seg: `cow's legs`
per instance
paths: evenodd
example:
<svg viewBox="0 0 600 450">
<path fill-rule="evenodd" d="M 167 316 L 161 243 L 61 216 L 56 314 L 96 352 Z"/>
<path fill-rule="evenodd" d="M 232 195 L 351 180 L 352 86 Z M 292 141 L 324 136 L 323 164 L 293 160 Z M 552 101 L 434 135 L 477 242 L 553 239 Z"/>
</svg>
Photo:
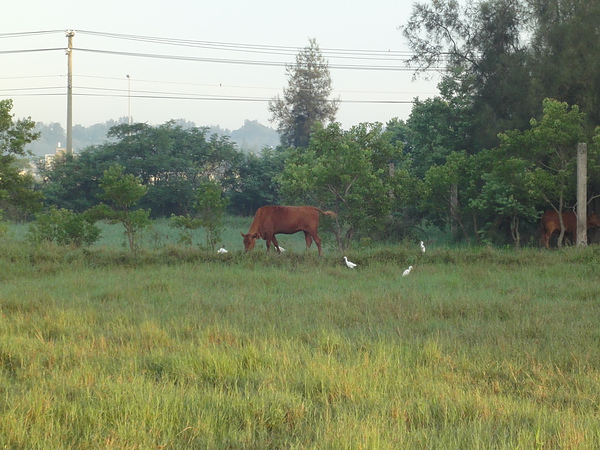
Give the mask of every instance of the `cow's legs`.
<svg viewBox="0 0 600 450">
<path fill-rule="evenodd" d="M 318 249 L 318 252 L 319 256 L 322 256 L 322 253 L 321 240 L 317 233 L 315 232 L 316 233 L 312 234 L 312 238 L 316 244 Z"/>
<path fill-rule="evenodd" d="M 542 243 L 548 250 L 549 246 L 549 240 L 551 236 L 551 232 L 549 235 L 546 231 L 542 237 Z"/>
<path fill-rule="evenodd" d="M 312 243 L 312 238 L 310 233 L 306 231 L 304 231 L 306 246 L 307 251 L 310 247 Z"/>
<path fill-rule="evenodd" d="M 264 238 L 266 241 L 267 252 L 270 252 L 271 240 L 272 242 L 273 237 L 268 235 L 265 235 Z"/>
<path fill-rule="evenodd" d="M 279 255 L 281 252 L 281 251 L 279 247 L 278 242 L 274 234 L 272 237 L 272 242 L 273 242 L 278 253 Z"/>
</svg>

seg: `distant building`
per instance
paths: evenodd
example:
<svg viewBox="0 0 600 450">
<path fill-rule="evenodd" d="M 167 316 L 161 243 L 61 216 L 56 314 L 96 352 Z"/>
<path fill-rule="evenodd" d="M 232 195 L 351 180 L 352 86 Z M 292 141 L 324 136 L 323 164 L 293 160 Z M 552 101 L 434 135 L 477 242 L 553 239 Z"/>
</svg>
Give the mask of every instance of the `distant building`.
<svg viewBox="0 0 600 450">
<path fill-rule="evenodd" d="M 48 169 L 52 168 L 52 164 L 55 158 L 60 155 L 64 155 L 66 152 L 66 148 L 61 146 L 61 142 L 58 142 L 57 146 L 54 153 L 52 154 L 45 154 L 44 157 L 44 166 L 47 170 Z"/>
</svg>

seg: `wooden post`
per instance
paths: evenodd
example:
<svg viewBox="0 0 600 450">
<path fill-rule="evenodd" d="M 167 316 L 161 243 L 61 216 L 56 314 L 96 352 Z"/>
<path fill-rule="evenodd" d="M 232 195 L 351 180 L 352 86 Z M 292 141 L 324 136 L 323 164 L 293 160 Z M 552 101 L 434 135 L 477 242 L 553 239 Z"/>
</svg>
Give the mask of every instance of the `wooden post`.
<svg viewBox="0 0 600 450">
<path fill-rule="evenodd" d="M 576 210 L 577 218 L 577 246 L 587 246 L 587 143 L 579 143 L 577 146 L 577 212 Z"/>
</svg>

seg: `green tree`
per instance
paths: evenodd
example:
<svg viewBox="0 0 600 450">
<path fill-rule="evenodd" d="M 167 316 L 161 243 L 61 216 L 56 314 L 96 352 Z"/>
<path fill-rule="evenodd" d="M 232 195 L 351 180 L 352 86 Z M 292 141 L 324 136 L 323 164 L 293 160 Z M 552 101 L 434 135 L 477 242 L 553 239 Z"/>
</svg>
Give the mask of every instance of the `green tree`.
<svg viewBox="0 0 600 450">
<path fill-rule="evenodd" d="M 544 112 L 541 120 L 532 119 L 530 129 L 522 131 L 514 130 L 501 134 L 501 150 L 507 157 L 514 156 L 527 159 L 531 163 L 528 169 L 531 173 L 532 183 L 536 190 L 531 195 L 536 195 L 544 200 L 546 207 L 550 207 L 560 213 L 574 203 L 576 192 L 577 143 L 587 141 L 584 123 L 586 118 L 576 105 L 570 108 L 566 103 L 547 98 L 543 103 Z M 589 158 L 593 160 L 597 158 L 598 150 L 597 146 L 592 145 L 589 150 Z M 561 232 L 558 245 L 562 247 L 562 239 L 564 235 L 564 227 L 562 223 L 562 217 L 559 213 L 561 224 Z"/>
<path fill-rule="evenodd" d="M 529 1 L 535 26 L 533 28 L 532 51 L 534 62 L 532 69 L 533 75 L 537 81 L 535 90 L 540 98 L 551 97 L 572 105 L 578 105 L 587 116 L 587 126 L 595 126 L 600 123 L 600 61 L 597 56 L 600 52 L 600 39 L 598 39 L 598 24 L 600 20 L 600 3 L 596 1 L 564 0 Z"/>
<path fill-rule="evenodd" d="M 241 154 L 227 138 L 214 135 L 209 136 L 205 128 L 184 128 L 171 121 L 162 125 L 152 126 L 146 124 L 120 125 L 111 128 L 108 136 L 112 141 L 101 145 L 86 148 L 73 158 L 60 158 L 49 168 L 43 171 L 44 181 L 42 189 L 51 204 L 79 211 L 85 210 L 98 202 L 97 195 L 100 191 L 98 181 L 104 172 L 115 162 L 124 167 L 125 172 L 140 178 L 142 184 L 148 188 L 148 193 L 140 200 L 139 207 L 149 209 L 155 217 L 189 213 L 195 198 L 196 191 L 202 182 L 209 177 L 222 183 L 225 188 L 233 188 L 237 181 L 236 172 Z"/>
<path fill-rule="evenodd" d="M 326 127 L 317 124 L 307 150 L 299 149 L 291 153 L 286 162 L 285 168 L 278 178 L 284 196 L 293 203 L 305 202 L 314 203 L 337 213 L 337 217 L 332 224 L 338 246 L 341 250 L 349 248 L 356 233 L 362 231 L 371 233 L 385 224 L 390 215 L 395 179 L 390 170 L 390 163 L 401 158 L 401 149 L 391 144 L 389 134 L 383 132 L 383 124 L 360 124 L 345 132 L 337 122 Z"/>
<path fill-rule="evenodd" d="M 470 178 L 469 164 L 471 160 L 465 151 L 453 152 L 448 155 L 444 164 L 440 165 L 433 165 L 425 172 L 423 201 L 421 208 L 428 211 L 428 217 L 432 219 L 435 224 L 441 227 L 450 224 L 452 232 L 455 237 L 459 228 L 466 241 L 470 243 L 470 236 L 465 219 L 469 196 L 466 188 L 469 184 Z"/>
<path fill-rule="evenodd" d="M 290 147 L 307 147 L 313 126 L 318 122 L 334 122 L 338 107 L 339 100 L 329 100 L 332 89 L 328 62 L 323 56 L 315 39 L 309 39 L 309 45 L 300 51 L 296 58 L 295 64 L 287 65 L 286 70 L 288 81 L 288 87 L 284 88 L 283 97 L 277 96 L 269 101 L 269 110 L 272 115 L 270 120 L 277 123 L 277 128 L 283 145 Z"/>
<path fill-rule="evenodd" d="M 199 229 L 202 225 L 202 221 L 194 215 L 188 213 L 188 214 L 178 216 L 172 215 L 169 221 L 169 225 L 174 228 L 177 228 L 181 230 L 181 234 L 179 240 L 180 244 L 193 245 L 193 235 L 195 230 Z"/>
<path fill-rule="evenodd" d="M 472 96 L 472 117 L 470 132 L 478 149 L 497 145 L 497 133 L 508 129 L 525 127 L 536 111 L 537 101 L 532 96 L 531 62 L 529 49 L 522 37 L 527 25 L 528 12 L 521 1 L 513 0 L 489 0 L 462 3 L 455 0 L 444 1 L 432 0 L 431 3 L 415 3 L 410 20 L 401 29 L 415 55 L 409 61 L 420 72 L 436 69 L 441 70 L 445 76 L 457 80 L 460 92 Z"/>
<path fill-rule="evenodd" d="M 440 95 L 423 101 L 415 99 L 412 110 L 403 130 L 405 150 L 412 159 L 413 174 L 422 179 L 426 171 L 433 165 L 441 165 L 445 164 L 447 156 L 456 151 L 465 151 L 469 154 L 473 154 L 480 150 L 476 147 L 472 137 L 471 129 L 472 125 L 472 98 L 461 93 L 455 80 L 447 79 L 439 83 Z M 399 128 L 393 126 L 392 131 Z"/>
<path fill-rule="evenodd" d="M 236 170 L 237 174 L 235 183 L 229 191 L 230 199 L 229 210 L 235 214 L 249 216 L 254 214 L 257 209 L 263 206 L 280 204 L 279 186 L 276 179 L 283 169 L 287 151 L 280 149 L 264 148 L 259 155 L 248 153 L 243 156 Z"/>
<path fill-rule="evenodd" d="M 173 215 L 170 220 L 171 227 L 182 229 L 182 234 L 180 238 L 180 242 L 191 245 L 193 238 L 193 232 L 202 227 L 206 230 L 206 246 L 214 251 L 216 245 L 221 240 L 223 228 L 223 220 L 225 212 L 229 199 L 224 197 L 222 187 L 218 184 L 212 181 L 205 181 L 198 189 L 193 209 L 193 213 L 180 216 Z"/>
<path fill-rule="evenodd" d="M 120 223 L 124 226 L 130 249 L 136 252 L 136 237 L 137 233 L 150 225 L 149 215 L 150 211 L 142 209 L 134 209 L 139 200 L 146 194 L 148 187 L 142 184 L 141 179 L 131 174 L 125 174 L 123 167 L 116 164 L 105 171 L 103 176 L 100 182 L 100 186 L 104 192 L 102 198 L 110 203 L 108 206 L 103 204 L 96 206 L 95 212 L 98 218 L 103 218 L 108 220 L 112 223 Z"/>
<path fill-rule="evenodd" d="M 35 123 L 30 118 L 14 121 L 14 116 L 11 112 L 13 104 L 11 100 L 0 100 L 0 209 L 17 208 L 27 211 L 35 211 L 41 207 L 41 193 L 33 191 L 33 177 L 23 172 L 18 160 L 28 154 L 24 147 L 39 137 L 39 133 L 34 132 Z"/>
<path fill-rule="evenodd" d="M 206 244 L 214 251 L 217 244 L 221 239 L 223 228 L 223 219 L 228 202 L 227 198 L 223 196 L 223 192 L 221 186 L 214 182 L 210 181 L 206 181 L 199 187 L 195 205 L 195 210 L 198 216 L 201 226 L 206 230 Z"/>
<path fill-rule="evenodd" d="M 78 154 L 65 153 L 56 155 L 49 166 L 43 158 L 38 160 L 38 172 L 41 176 L 39 186 L 44 195 L 45 204 L 81 213 L 95 206 L 99 201 L 101 190 L 98 183 L 103 171 L 110 167 L 110 162 L 98 160 L 96 152 L 89 149 Z"/>
<path fill-rule="evenodd" d="M 510 235 L 516 248 L 520 248 L 522 243 L 520 227 L 522 221 L 531 222 L 540 217 L 536 207 L 539 202 L 539 197 L 536 193 L 535 182 L 531 168 L 531 162 L 519 157 L 511 156 L 507 157 L 502 151 L 496 149 L 482 152 L 477 157 L 487 159 L 490 163 L 486 172 L 481 175 L 484 183 L 477 196 L 471 199 L 470 205 L 482 214 L 493 218 L 482 227 L 481 233 L 485 235 L 485 240 L 490 242 L 499 226 L 506 220 L 509 225 Z"/>
</svg>

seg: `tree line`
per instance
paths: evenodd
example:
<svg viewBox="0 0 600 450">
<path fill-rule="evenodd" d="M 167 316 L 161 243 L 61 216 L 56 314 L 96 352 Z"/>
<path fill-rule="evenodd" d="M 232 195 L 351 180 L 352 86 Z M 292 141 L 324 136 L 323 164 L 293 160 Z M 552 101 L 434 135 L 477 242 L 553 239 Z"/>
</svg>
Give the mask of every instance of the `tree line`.
<svg viewBox="0 0 600 450">
<path fill-rule="evenodd" d="M 146 189 L 134 206 L 147 212 L 149 217 L 186 217 L 191 221 L 200 214 L 199 200 L 213 196 L 217 185 L 221 204 L 230 214 L 251 215 L 261 206 L 272 204 L 312 204 L 337 212 L 337 219 L 324 223 L 333 232 L 340 249 L 349 248 L 357 238 L 392 240 L 415 238 L 427 226 L 436 226 L 469 243 L 521 246 L 538 242 L 537 219 L 546 208 L 562 211 L 575 206 L 576 147 L 579 142 L 588 143 L 590 197 L 600 189 L 598 158 L 600 147 L 600 68 L 597 37 L 600 2 L 544 0 L 493 0 L 463 3 L 452 1 L 414 4 L 410 21 L 401 28 L 414 53 L 411 63 L 420 71 L 437 67 L 442 76 L 437 97 L 415 100 L 408 120 L 393 118 L 386 123 L 362 123 L 346 130 L 334 120 L 340 100 L 330 98 L 332 79 L 316 40 L 312 39 L 287 68 L 288 84 L 283 96 L 272 99 L 268 106 L 281 138 L 281 145 L 255 154 L 243 153 L 227 138 L 196 127 L 184 128 L 173 121 L 158 126 L 118 124 L 110 129 L 107 142 L 86 148 L 77 155 L 63 155 L 50 166 L 40 166 L 41 180 L 21 182 L 32 187 L 30 196 L 2 190 L 7 176 L 0 178 L 0 203 L 4 209 L 12 205 L 42 205 L 81 213 L 97 207 L 103 197 L 101 182 L 115 164 Z M 13 156 L 23 155 L 19 145 L 36 137 L 25 123 L 4 120 L 4 129 L 21 135 L 17 144 L 3 145 L 3 152 Z M 15 160 L 5 159 L 1 171 L 14 166 Z M 9 117 L 10 104 L 3 103 L 4 115 Z"/>
<path fill-rule="evenodd" d="M 278 133 L 272 128 L 265 126 L 254 120 L 245 120 L 243 126 L 234 130 L 225 129 L 218 126 L 207 127 L 210 133 L 228 137 L 237 145 L 240 150 L 247 152 L 259 153 L 263 146 L 271 146 L 276 147 L 280 142 Z M 76 151 L 93 145 L 104 143 L 107 139 L 108 131 L 114 126 L 129 122 L 127 116 L 116 120 L 109 120 L 103 123 L 99 123 L 89 126 L 73 125 L 73 147 Z M 35 131 L 39 133 L 39 138 L 26 146 L 27 150 L 37 156 L 44 156 L 56 148 L 58 144 L 64 145 L 66 141 L 66 133 L 61 124 L 36 122 Z M 173 122 L 183 128 L 189 128 L 198 127 L 195 123 L 182 119 L 178 119 Z"/>
</svg>

